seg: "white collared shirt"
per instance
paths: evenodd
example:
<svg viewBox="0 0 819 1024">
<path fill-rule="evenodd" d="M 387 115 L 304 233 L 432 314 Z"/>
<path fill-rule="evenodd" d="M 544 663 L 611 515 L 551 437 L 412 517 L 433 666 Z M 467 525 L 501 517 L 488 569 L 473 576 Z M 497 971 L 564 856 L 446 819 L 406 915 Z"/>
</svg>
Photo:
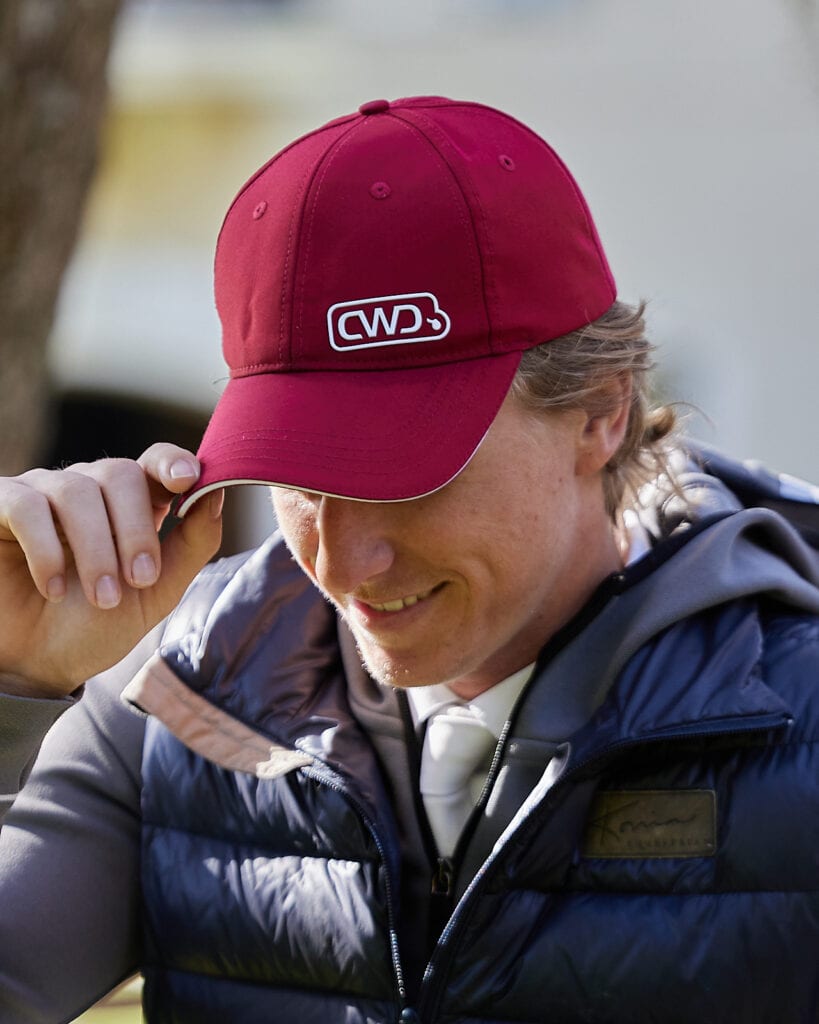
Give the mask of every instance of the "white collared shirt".
<svg viewBox="0 0 819 1024">
<path fill-rule="evenodd" d="M 458 704 L 467 709 L 498 739 L 518 697 L 532 673 L 534 661 L 469 701 L 462 700 L 445 684 L 434 684 L 429 686 L 408 688 L 406 692 L 416 730 L 420 730 L 421 726 L 444 707 Z"/>
<path fill-rule="evenodd" d="M 489 742 L 498 740 L 517 700 L 534 667 L 532 663 L 469 701 L 460 699 L 445 683 L 407 689 L 407 695 L 416 730 L 428 724 L 421 759 L 421 791 L 432 832 L 441 855 L 450 856 L 456 845 L 460 833 L 482 791 L 489 765 L 481 750 L 489 754 L 491 750 L 475 740 L 477 734 L 468 737 L 460 731 L 466 727 L 466 722 L 451 736 L 453 708 L 461 716 L 472 719 L 481 726 L 480 732 Z M 461 777 L 465 763 L 469 772 L 470 755 L 464 760 L 465 751 L 472 751 L 474 746 L 477 756 L 468 784 L 450 792 L 437 790 L 440 783 Z M 445 734 L 455 746 L 430 746 L 433 733 L 432 724 L 438 722 L 449 729 Z"/>
</svg>

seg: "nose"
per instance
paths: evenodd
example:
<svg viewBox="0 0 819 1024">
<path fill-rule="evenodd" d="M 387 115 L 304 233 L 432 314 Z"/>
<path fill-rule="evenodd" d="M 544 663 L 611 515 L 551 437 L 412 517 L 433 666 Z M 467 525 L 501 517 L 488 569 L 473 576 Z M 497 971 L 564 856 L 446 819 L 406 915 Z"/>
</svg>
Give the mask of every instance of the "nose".
<svg viewBox="0 0 819 1024">
<path fill-rule="evenodd" d="M 320 501 L 316 521 L 318 546 L 315 564 L 316 579 L 320 586 L 332 595 L 349 594 L 373 578 L 386 571 L 392 566 L 396 554 L 390 539 L 385 507 L 381 504 L 324 496 Z"/>
</svg>

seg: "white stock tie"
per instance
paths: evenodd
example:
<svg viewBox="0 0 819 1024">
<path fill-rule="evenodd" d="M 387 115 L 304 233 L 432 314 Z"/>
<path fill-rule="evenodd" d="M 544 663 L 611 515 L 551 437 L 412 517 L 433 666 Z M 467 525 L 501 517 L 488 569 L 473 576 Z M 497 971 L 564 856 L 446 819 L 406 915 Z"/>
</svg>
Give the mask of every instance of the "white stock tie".
<svg viewBox="0 0 819 1024">
<path fill-rule="evenodd" d="M 466 708 L 459 705 L 452 705 L 435 714 L 428 722 L 421 759 L 420 788 L 429 822 L 441 856 L 451 856 L 461 832 L 480 794 L 489 766 L 490 755 L 496 744 L 495 736 Z"/>
</svg>

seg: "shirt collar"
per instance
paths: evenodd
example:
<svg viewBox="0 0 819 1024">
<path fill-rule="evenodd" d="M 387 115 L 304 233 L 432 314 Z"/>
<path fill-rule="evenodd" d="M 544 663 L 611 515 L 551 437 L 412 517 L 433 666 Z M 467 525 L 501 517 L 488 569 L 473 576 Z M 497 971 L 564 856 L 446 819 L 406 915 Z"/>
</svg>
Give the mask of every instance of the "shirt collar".
<svg viewBox="0 0 819 1024">
<path fill-rule="evenodd" d="M 427 686 L 407 688 L 406 692 L 415 725 L 417 729 L 446 706 L 456 704 L 466 708 L 498 739 L 508 718 L 534 667 L 534 661 L 469 701 L 462 700 L 445 684 L 435 684 Z"/>
</svg>

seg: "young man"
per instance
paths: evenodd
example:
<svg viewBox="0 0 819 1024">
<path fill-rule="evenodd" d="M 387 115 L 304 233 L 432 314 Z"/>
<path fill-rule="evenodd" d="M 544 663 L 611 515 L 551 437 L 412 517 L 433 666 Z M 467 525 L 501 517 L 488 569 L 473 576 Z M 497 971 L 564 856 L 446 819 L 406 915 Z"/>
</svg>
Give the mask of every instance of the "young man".
<svg viewBox="0 0 819 1024">
<path fill-rule="evenodd" d="M 559 157 L 524 125 L 483 105 L 422 98 L 369 103 L 287 147 L 246 184 L 229 211 L 218 242 L 214 282 L 231 376 L 197 455 L 160 443 L 135 463 L 106 461 L 58 472 L 37 470 L 0 485 L 1 775 L 13 801 L 1 836 L 0 1021 L 66 1021 L 130 973 L 143 971 L 147 1020 L 168 1022 L 657 1021 L 807 1022 L 819 1013 L 818 815 L 819 557 L 787 516 L 809 529 L 813 492 L 715 458 L 673 452 L 669 410 L 647 411 L 644 380 L 650 357 L 640 313 L 621 304 L 585 201 Z M 201 568 L 218 546 L 222 487 L 247 481 L 270 485 L 281 532 L 257 551 Z M 156 528 L 178 495 L 181 523 L 159 547 Z"/>
</svg>

